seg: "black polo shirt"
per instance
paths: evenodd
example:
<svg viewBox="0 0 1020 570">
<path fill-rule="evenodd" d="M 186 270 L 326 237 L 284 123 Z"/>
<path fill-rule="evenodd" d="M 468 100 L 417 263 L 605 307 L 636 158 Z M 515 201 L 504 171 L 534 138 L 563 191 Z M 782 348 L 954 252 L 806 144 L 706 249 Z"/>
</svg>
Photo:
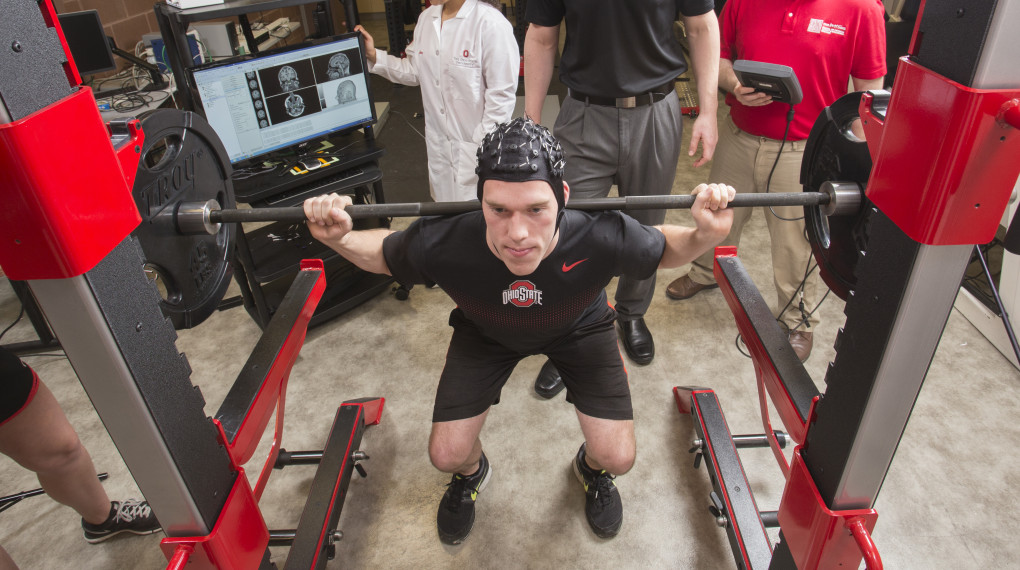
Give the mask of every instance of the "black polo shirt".
<svg viewBox="0 0 1020 570">
<path fill-rule="evenodd" d="M 530 0 L 527 5 L 526 21 L 543 26 L 556 26 L 566 20 L 566 40 L 560 64 L 560 79 L 565 85 L 579 92 L 598 97 L 625 97 L 647 92 L 675 79 L 688 69 L 681 49 L 673 34 L 673 23 L 681 16 L 698 16 L 714 10 L 714 0 Z"/>
<path fill-rule="evenodd" d="M 384 257 L 392 274 L 402 285 L 435 282 L 452 298 L 467 318 L 482 330 L 483 334 L 506 347 L 524 354 L 536 354 L 566 334 L 588 324 L 615 318 L 615 313 L 608 304 L 604 289 L 614 276 L 625 275 L 637 279 L 648 278 L 657 268 L 665 247 L 665 238 L 660 231 L 617 212 L 594 213 L 566 210 L 560 226 L 560 237 L 555 248 L 529 276 L 515 276 L 486 244 L 484 216 L 480 211 L 449 217 L 420 218 L 405 230 L 389 235 L 384 242 Z"/>
</svg>

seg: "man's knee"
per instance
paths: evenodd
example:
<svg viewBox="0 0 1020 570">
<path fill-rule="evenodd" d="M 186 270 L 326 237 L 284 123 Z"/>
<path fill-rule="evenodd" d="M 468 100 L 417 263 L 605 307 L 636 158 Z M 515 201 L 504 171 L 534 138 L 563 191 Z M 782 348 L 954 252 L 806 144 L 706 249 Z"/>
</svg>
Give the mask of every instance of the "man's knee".
<svg viewBox="0 0 1020 570">
<path fill-rule="evenodd" d="M 586 447 L 586 455 L 609 473 L 616 475 L 622 475 L 631 469 L 635 461 L 636 451 L 633 439 L 622 438 L 618 441 L 606 442 L 605 446 L 597 442 L 588 441 Z"/>
<path fill-rule="evenodd" d="M 473 446 L 462 446 L 454 445 L 452 441 L 443 438 L 434 437 L 430 439 L 429 450 L 430 461 L 438 470 L 449 473 L 457 472 L 469 459 Z"/>
<path fill-rule="evenodd" d="M 477 431 L 464 429 L 469 426 L 461 422 L 452 422 L 448 423 L 434 423 L 429 442 L 429 452 L 430 460 L 435 467 L 441 471 L 449 473 L 456 472 L 465 467 L 466 463 L 470 461 L 477 443 Z"/>
</svg>

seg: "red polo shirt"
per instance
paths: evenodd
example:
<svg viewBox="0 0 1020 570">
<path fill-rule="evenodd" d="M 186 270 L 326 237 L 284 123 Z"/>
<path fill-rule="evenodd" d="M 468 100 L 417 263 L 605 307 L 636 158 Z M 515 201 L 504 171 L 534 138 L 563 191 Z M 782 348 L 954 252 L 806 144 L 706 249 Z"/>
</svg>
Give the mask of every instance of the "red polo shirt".
<svg viewBox="0 0 1020 570">
<path fill-rule="evenodd" d="M 880 0 L 728 0 L 720 17 L 721 57 L 733 61 L 742 59 L 790 66 L 794 69 L 804 95 L 802 102 L 796 105 L 788 140 L 805 140 L 822 109 L 847 93 L 849 78 L 876 79 L 886 74 L 884 12 Z M 748 107 L 740 104 L 732 94 L 727 94 L 726 102 L 731 108 L 731 117 L 739 128 L 754 135 L 782 139 L 786 125 L 787 103 L 774 103 L 761 107 Z"/>
</svg>

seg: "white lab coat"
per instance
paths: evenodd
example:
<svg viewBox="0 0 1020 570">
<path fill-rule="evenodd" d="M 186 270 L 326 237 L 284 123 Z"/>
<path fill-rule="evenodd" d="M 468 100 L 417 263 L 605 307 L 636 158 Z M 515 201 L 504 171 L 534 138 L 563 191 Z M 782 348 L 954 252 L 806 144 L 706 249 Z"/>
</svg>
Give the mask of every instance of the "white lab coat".
<svg viewBox="0 0 1020 570">
<path fill-rule="evenodd" d="M 378 49 L 375 63 L 369 70 L 393 82 L 408 85 L 420 85 L 423 99 L 431 197 L 437 202 L 471 200 L 477 197 L 476 153 L 484 135 L 496 125 L 509 120 L 515 107 L 521 56 L 511 25 L 499 10 L 473 0 L 467 0 L 455 17 L 442 23 L 440 5 L 432 6 L 422 12 L 415 27 L 412 42 L 405 48 L 406 58 L 396 57 Z"/>
</svg>

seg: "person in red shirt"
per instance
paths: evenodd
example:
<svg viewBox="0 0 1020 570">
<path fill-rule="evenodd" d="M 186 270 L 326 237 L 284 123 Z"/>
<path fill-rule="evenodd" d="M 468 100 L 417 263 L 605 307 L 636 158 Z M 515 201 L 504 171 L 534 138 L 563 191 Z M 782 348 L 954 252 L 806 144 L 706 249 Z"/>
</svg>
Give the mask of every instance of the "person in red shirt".
<svg viewBox="0 0 1020 570">
<path fill-rule="evenodd" d="M 884 14 L 880 0 L 791 0 L 775 2 L 729 0 L 720 15 L 721 53 L 719 87 L 725 91 L 730 118 L 722 124 L 709 179 L 735 187 L 738 192 L 800 192 L 799 177 L 804 146 L 813 124 L 823 109 L 848 92 L 848 83 L 854 91 L 880 89 L 886 72 Z M 791 344 L 802 362 L 809 357 L 813 342 L 812 329 L 819 323 L 815 310 L 819 301 L 810 245 L 805 236 L 802 208 L 790 206 L 769 208 L 765 213 L 771 240 L 771 250 L 778 301 L 776 316 L 788 329 Z M 792 120 L 788 122 L 791 107 L 740 83 L 732 66 L 737 59 L 789 66 L 794 70 L 803 92 L 803 100 L 794 106 Z M 713 252 L 707 252 L 694 262 L 689 273 L 673 281 L 667 288 L 667 296 L 681 301 L 705 289 L 717 287 L 713 275 Z M 722 245 L 737 245 L 744 225 L 752 213 L 752 208 L 736 209 L 731 232 Z M 859 125 L 853 130 L 858 137 L 863 138 Z"/>
</svg>

